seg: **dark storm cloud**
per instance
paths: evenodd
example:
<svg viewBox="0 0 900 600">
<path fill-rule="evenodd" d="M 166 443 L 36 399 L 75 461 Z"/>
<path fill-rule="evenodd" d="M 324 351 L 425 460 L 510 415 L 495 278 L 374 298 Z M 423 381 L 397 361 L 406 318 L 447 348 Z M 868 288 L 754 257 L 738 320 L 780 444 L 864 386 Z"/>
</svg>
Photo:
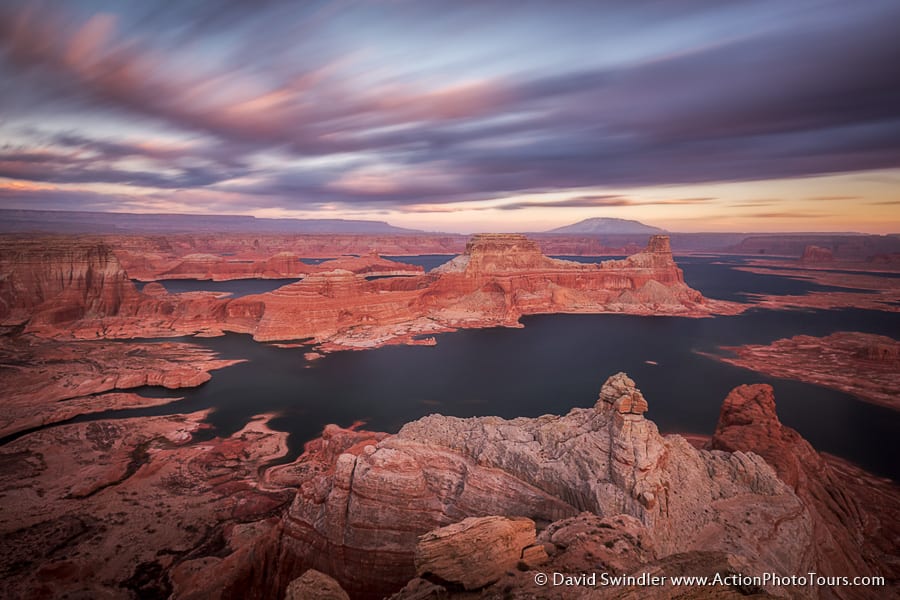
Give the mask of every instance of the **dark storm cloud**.
<svg viewBox="0 0 900 600">
<path fill-rule="evenodd" d="M 356 206 L 403 206 L 464 201 L 590 186 L 646 185 L 779 178 L 900 166 L 900 79 L 893 73 L 900 61 L 900 3 L 878 0 L 856 3 L 794 2 L 573 3 L 556 8 L 498 2 L 475 5 L 400 3 L 387 4 L 194 2 L 159 5 L 10 4 L 0 10 L 0 76 L 10 83 L 0 102 L 11 123 L 49 113 L 69 126 L 46 143 L 7 147 L 0 156 L 0 177 L 59 183 L 117 183 L 159 188 L 207 188 L 246 196 L 248 206 L 306 207 L 336 202 Z M 192 148 L 134 143 L 126 122 L 211 140 Z M 79 116 L 107 115 L 126 124 L 124 139 L 100 138 L 79 129 Z M 584 197 L 557 202 L 514 202 L 500 208 L 628 206 L 628 198 Z M 677 39 L 646 53 L 630 46 L 657 42 L 639 36 L 655 27 Z M 551 62 L 540 62 L 546 53 L 573 50 Z M 144 161 L 159 169 L 129 167 L 127 159 Z M 260 156 L 275 152 L 285 160 L 269 164 Z M 342 157 L 311 166 L 302 161 Z M 604 51 L 624 55 L 604 61 Z M 247 175 L 252 182 L 227 183 Z M 478 23 L 496 18 L 492 29 Z M 598 50 L 604 34 L 612 41 Z"/>
</svg>

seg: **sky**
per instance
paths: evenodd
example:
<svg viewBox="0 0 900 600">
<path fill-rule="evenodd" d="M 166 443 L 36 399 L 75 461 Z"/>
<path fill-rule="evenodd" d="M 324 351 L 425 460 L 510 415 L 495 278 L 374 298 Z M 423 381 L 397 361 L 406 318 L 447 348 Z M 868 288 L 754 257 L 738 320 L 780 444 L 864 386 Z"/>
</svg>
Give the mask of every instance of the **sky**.
<svg viewBox="0 0 900 600">
<path fill-rule="evenodd" d="M 900 232 L 900 38 L 900 4 L 894 0 L 700 0 L 531 2 L 483 0 L 282 1 L 76 2 L 0 0 L 0 208 L 253 215 L 259 217 L 358 218 L 435 231 L 539 231 L 593 217 L 629 218 L 674 231 L 829 231 Z"/>
</svg>

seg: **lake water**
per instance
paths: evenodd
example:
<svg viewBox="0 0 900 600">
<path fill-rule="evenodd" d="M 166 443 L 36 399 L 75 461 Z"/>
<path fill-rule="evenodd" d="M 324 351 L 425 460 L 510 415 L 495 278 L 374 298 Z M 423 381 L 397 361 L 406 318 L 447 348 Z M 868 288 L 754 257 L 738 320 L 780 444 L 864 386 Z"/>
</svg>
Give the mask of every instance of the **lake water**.
<svg viewBox="0 0 900 600">
<path fill-rule="evenodd" d="M 227 281 L 218 281 L 187 279 L 175 279 L 159 281 L 166 289 L 170 293 L 176 294 L 180 293 L 204 291 L 211 292 L 225 292 L 231 294 L 232 299 L 250 295 L 265 293 L 300 280 L 293 278 L 284 279 L 242 279 Z M 133 280 L 138 290 L 142 290 L 146 282 L 140 282 Z"/>
<path fill-rule="evenodd" d="M 88 415 L 77 420 L 195 411 L 210 407 L 215 409 L 209 420 L 216 434 L 227 435 L 241 428 L 252 416 L 266 411 L 279 413 L 272 426 L 290 433 L 289 444 L 293 456 L 329 422 L 345 426 L 362 419 L 370 429 L 396 432 L 404 423 L 434 412 L 458 416 L 498 415 L 506 418 L 566 413 L 570 408 L 593 406 L 604 379 L 618 371 L 626 371 L 642 389 L 651 407 L 647 415 L 665 432 L 713 433 L 722 401 L 733 386 L 764 381 L 774 386 L 781 421 L 795 428 L 817 448 L 849 459 L 876 473 L 900 479 L 900 465 L 893 459 L 900 454 L 900 413 L 856 400 L 852 396 L 813 385 L 767 377 L 705 357 L 699 352 L 716 352 L 719 346 L 768 343 L 776 339 L 801 334 L 821 336 L 844 330 L 896 335 L 900 332 L 900 314 L 861 310 L 817 311 L 773 311 L 753 309 L 737 316 L 700 319 L 614 315 L 543 315 L 522 318 L 525 328 L 466 330 L 437 336 L 437 347 L 397 346 L 359 352 L 339 352 L 309 363 L 303 357 L 304 349 L 284 349 L 251 341 L 249 336 L 233 334 L 211 339 L 185 339 L 214 348 L 226 358 L 244 358 L 250 361 L 214 373 L 211 381 L 197 389 L 145 392 L 187 397 L 168 406 Z M 693 257 L 679 260 L 688 282 L 712 298 L 742 299 L 747 292 L 801 293 L 824 288 L 807 282 L 735 271 L 741 260 Z"/>
<path fill-rule="evenodd" d="M 451 254 L 447 255 L 443 254 L 433 254 L 429 255 L 407 256 L 384 256 L 385 259 L 421 266 L 428 272 L 454 258 L 456 255 Z"/>
</svg>

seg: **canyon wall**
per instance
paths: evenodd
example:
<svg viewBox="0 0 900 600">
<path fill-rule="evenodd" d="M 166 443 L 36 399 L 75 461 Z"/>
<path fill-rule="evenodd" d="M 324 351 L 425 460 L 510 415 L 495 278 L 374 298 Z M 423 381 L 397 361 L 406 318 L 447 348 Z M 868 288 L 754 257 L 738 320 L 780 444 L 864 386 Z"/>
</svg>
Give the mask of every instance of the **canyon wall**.
<svg viewBox="0 0 900 600">
<path fill-rule="evenodd" d="M 545 257 L 535 241 L 513 233 L 473 235 L 462 254 L 427 275 L 421 267 L 386 260 L 375 254 L 341 258 L 307 266 L 290 254 L 280 255 L 283 261 L 237 262 L 218 256 L 191 253 L 166 272 L 217 279 L 243 276 L 257 268 L 266 275 L 303 275 L 301 280 L 267 293 L 232 299 L 217 293 L 170 294 L 156 282 L 139 293 L 129 279 L 133 276 L 105 243 L 67 243 L 62 237 L 24 245 L 20 240 L 6 244 L 12 251 L 3 253 L 0 318 L 5 326 L 24 326 L 27 332 L 50 337 L 106 338 L 169 336 L 191 334 L 218 335 L 227 331 L 252 334 L 259 341 L 310 339 L 329 348 L 369 348 L 387 343 L 414 342 L 422 335 L 465 327 L 517 325 L 521 315 L 565 312 L 700 316 L 740 312 L 740 305 L 707 299 L 685 284 L 665 236 L 653 236 L 643 251 L 624 259 L 585 264 Z M 227 265 L 244 265 L 235 271 Z"/>
</svg>

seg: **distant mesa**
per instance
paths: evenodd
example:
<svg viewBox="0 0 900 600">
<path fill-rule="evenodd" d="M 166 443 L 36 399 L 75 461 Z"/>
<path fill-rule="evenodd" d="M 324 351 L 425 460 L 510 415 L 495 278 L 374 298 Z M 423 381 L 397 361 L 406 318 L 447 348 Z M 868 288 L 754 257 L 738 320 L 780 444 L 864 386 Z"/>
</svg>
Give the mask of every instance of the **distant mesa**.
<svg viewBox="0 0 900 600">
<path fill-rule="evenodd" d="M 251 233 L 314 234 L 422 234 L 422 231 L 397 227 L 381 221 L 336 219 L 259 218 L 239 215 L 153 214 L 70 211 L 21 210 L 0 210 L 0 232 L 85 233 L 129 233 L 228 232 Z"/>
<path fill-rule="evenodd" d="M 655 234 L 666 233 L 666 230 L 644 224 L 638 221 L 625 219 L 604 217 L 596 217 L 583 220 L 573 224 L 549 230 L 545 233 L 568 234 L 601 234 L 605 235 L 616 234 Z"/>
</svg>

